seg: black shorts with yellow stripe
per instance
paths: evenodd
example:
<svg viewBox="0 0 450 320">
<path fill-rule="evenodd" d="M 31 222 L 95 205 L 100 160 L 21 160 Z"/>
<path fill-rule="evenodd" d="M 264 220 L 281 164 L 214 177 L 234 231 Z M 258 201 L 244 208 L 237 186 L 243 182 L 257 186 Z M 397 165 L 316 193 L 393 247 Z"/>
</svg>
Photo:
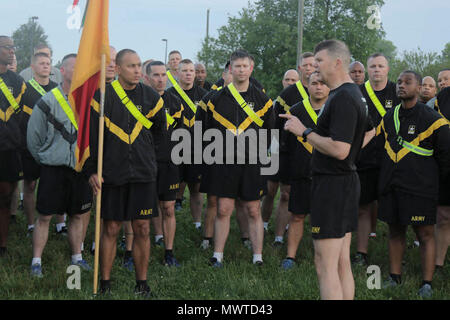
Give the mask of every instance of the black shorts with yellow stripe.
<svg viewBox="0 0 450 320">
<path fill-rule="evenodd" d="M 360 190 L 360 183 L 359 178 L 356 172 L 344 175 L 317 175 L 313 176 L 311 188 L 311 210 L 310 219 L 312 238 L 316 240 L 323 239 L 338 238 L 342 238 L 349 232 L 356 231 L 357 227 Z"/>
<path fill-rule="evenodd" d="M 393 187 L 390 191 L 383 194 L 379 197 L 378 219 L 393 225 L 432 225 L 436 224 L 437 208 L 438 201 L 436 196 L 436 199 L 416 195 L 394 188 Z"/>
<path fill-rule="evenodd" d="M 236 199 L 238 198 L 244 201 L 252 201 L 259 200 L 265 193 L 266 189 L 263 182 L 267 181 L 262 177 L 260 172 L 261 168 L 259 165 L 241 164 L 216 164 L 210 166 L 208 172 L 208 178 L 205 182 L 209 185 L 204 187 L 208 190 L 208 194 L 216 196 L 220 198 L 231 198 Z"/>
<path fill-rule="evenodd" d="M 156 182 L 147 182 L 143 183 L 130 183 L 119 186 L 114 186 L 102 185 L 102 201 L 101 216 L 103 220 L 122 221 L 131 221 L 141 219 L 149 219 L 158 216 L 157 195 Z"/>
<path fill-rule="evenodd" d="M 159 201 L 175 201 L 177 192 L 179 188 L 180 181 L 179 176 L 179 171 L 178 167 L 174 164 L 169 161 L 167 162 L 158 162 L 157 164 L 158 168 L 157 181 L 158 197 Z"/>
</svg>

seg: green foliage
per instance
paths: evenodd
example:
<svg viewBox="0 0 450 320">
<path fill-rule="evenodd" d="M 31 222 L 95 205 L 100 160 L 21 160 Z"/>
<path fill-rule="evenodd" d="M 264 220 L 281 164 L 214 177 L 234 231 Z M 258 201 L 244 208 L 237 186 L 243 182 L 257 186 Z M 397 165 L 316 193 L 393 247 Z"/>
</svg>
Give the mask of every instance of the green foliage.
<svg viewBox="0 0 450 320">
<path fill-rule="evenodd" d="M 283 75 L 286 70 L 296 67 L 297 46 L 298 0 L 260 0 L 242 9 L 237 16 L 229 17 L 228 24 L 218 29 L 218 38 L 210 38 L 204 41 L 201 50 L 197 56 L 200 61 L 209 61 L 209 73 L 219 79 L 222 70 L 232 51 L 243 47 L 255 57 L 255 67 L 254 76 L 264 85 L 270 97 L 276 97 L 282 88 L 281 81 Z M 317 43 L 325 39 L 336 38 L 347 43 L 355 60 L 364 60 L 375 51 L 377 41 L 384 36 L 384 30 L 369 30 L 366 25 L 369 15 L 366 11 L 368 6 L 373 5 L 383 6 L 385 0 L 363 0 L 359 1 L 347 0 L 306 0 L 304 12 L 304 29 L 303 52 L 312 51 Z"/>
<path fill-rule="evenodd" d="M 30 66 L 30 63 L 33 52 L 33 48 L 38 44 L 44 43 L 48 45 L 47 39 L 47 35 L 45 35 L 44 29 L 36 22 L 30 18 L 26 24 L 22 24 L 18 29 L 14 31 L 12 37 L 14 41 L 16 48 L 16 56 L 18 64 L 17 69 L 18 73 L 24 69 Z"/>
</svg>

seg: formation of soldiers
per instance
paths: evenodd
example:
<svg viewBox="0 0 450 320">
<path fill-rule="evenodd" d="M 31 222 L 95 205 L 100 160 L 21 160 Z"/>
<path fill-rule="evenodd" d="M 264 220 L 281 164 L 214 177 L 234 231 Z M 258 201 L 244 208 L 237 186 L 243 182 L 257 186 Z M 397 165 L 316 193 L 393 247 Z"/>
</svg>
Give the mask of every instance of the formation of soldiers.
<svg viewBox="0 0 450 320">
<path fill-rule="evenodd" d="M 23 179 L 23 200 L 29 233 L 33 239 L 32 276 L 43 277 L 41 255 L 46 245 L 52 215 L 58 215 L 58 231 L 67 233 L 72 253 L 70 262 L 88 270 L 92 267 L 81 257 L 94 196 L 102 189 L 100 257 L 100 293 L 107 294 L 111 289 L 111 272 L 122 226 L 125 234 L 126 250 L 123 266 L 136 272 L 135 294 L 149 296 L 147 276 L 150 249 L 150 219 L 155 229 L 155 242 L 165 246 L 164 265 L 180 267 L 173 250 L 176 227 L 175 211 L 181 208 L 185 187 L 189 188 L 190 210 L 195 227 L 201 230 L 204 193 L 207 199 L 203 223 L 202 249 L 214 248 L 209 264 L 214 268 L 223 268 L 231 215 L 235 209 L 243 243 L 253 251 L 252 264 L 263 266 L 263 241 L 277 191 L 280 186 L 280 199 L 277 210 L 274 246 L 282 246 L 287 229 L 287 256 L 281 263 L 283 270 L 295 267 L 297 250 L 302 239 L 305 219 L 309 213 L 315 253 L 315 263 L 322 299 L 354 299 L 354 285 L 351 264 L 369 265 L 368 240 L 376 235 L 376 218 L 388 223 L 390 272 L 385 287 L 400 285 L 407 226 L 412 224 L 421 251 L 423 280 L 418 294 L 423 297 L 432 297 L 431 283 L 435 269 L 443 267 L 450 240 L 450 69 L 443 69 L 438 75 L 439 94 L 433 77 L 424 77 L 411 70 L 402 71 L 396 83 L 388 81 L 389 61 L 381 52 L 370 55 L 366 65 L 357 61 L 350 63 L 350 52 L 344 43 L 334 40 L 320 42 L 312 53 L 303 53 L 298 70 L 287 70 L 282 80 L 284 88 L 273 104 L 260 83 L 252 77 L 254 59 L 246 50 L 232 52 L 220 79 L 213 85 L 207 82 L 205 65 L 181 57 L 180 51 L 171 51 L 168 66 L 159 61 L 149 60 L 142 64 L 139 55 L 131 49 L 116 50 L 111 46 L 111 62 L 106 71 L 104 158 L 102 178 L 97 176 L 100 93 L 95 94 L 91 104 L 89 155 L 80 173 L 74 170 L 78 127 L 67 98 L 77 58 L 76 54 L 65 55 L 59 70 L 52 68 L 50 48 L 36 46 L 30 69 L 18 75 L 7 67 L 13 64 L 15 47 L 11 38 L 0 35 L 0 254 L 5 256 L 11 208 L 18 181 Z M 261 173 L 268 163 L 248 161 L 261 150 L 272 158 L 279 157 L 279 171 L 268 176 Z M 213 147 L 205 144 L 204 137 L 213 130 L 215 163 L 207 162 L 202 156 Z M 350 259 L 351 231 L 357 233 L 357 253 Z M 279 140 L 262 141 L 261 134 L 277 129 Z M 193 145 L 196 129 L 201 132 L 201 155 Z M 176 144 L 176 137 L 186 133 L 189 141 Z M 242 150 L 238 142 L 243 136 L 249 137 Z M 69 225 L 65 227 L 64 215 L 69 216 Z M 174 161 L 175 150 L 182 163 Z M 233 142 L 231 151 L 225 137 Z M 38 178 L 37 199 L 34 191 Z M 365 82 L 365 66 L 369 79 Z"/>
</svg>

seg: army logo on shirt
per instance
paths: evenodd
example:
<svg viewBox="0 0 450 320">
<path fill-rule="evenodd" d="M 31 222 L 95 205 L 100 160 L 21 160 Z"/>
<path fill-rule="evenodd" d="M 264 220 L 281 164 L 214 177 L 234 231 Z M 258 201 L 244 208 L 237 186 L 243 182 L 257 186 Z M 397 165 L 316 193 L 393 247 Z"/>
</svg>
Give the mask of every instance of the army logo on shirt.
<svg viewBox="0 0 450 320">
<path fill-rule="evenodd" d="M 142 113 L 142 106 L 140 105 L 136 105 L 136 106 L 140 113 L 141 111 Z"/>
<path fill-rule="evenodd" d="M 253 111 L 254 109 L 254 107 L 255 103 L 253 102 L 248 102 L 247 104 Z"/>
<path fill-rule="evenodd" d="M 385 108 L 389 109 L 392 108 L 393 101 L 391 100 L 386 100 Z"/>
<path fill-rule="evenodd" d="M 9 87 L 8 85 L 8 88 L 12 95 L 14 96 L 14 88 L 13 87 Z"/>
<path fill-rule="evenodd" d="M 408 128 L 408 134 L 413 135 L 415 132 L 415 127 L 416 129 L 415 125 L 410 125 Z"/>
</svg>

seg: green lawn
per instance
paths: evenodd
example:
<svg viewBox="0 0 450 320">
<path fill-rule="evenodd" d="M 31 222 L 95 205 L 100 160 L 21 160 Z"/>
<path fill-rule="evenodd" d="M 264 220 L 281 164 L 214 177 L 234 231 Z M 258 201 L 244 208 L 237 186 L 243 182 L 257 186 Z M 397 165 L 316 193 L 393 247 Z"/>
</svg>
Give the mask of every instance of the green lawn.
<svg viewBox="0 0 450 320">
<path fill-rule="evenodd" d="M 269 226 L 269 231 L 265 234 L 263 255 L 264 266 L 260 268 L 251 265 L 252 252 L 242 245 L 236 221 L 233 215 L 231 229 L 224 255 L 225 265 L 223 269 L 213 269 L 207 265 L 213 249 L 205 251 L 199 247 L 202 238 L 201 233 L 194 228 L 188 208 L 190 204 L 185 200 L 183 212 L 177 213 L 177 231 L 174 249 L 175 256 L 182 265 L 180 268 L 168 268 L 162 265 L 164 248 L 152 246 L 148 276 L 149 284 L 156 299 L 168 300 L 177 299 L 209 300 L 213 299 L 262 300 L 317 300 L 319 296 L 318 284 L 313 262 L 313 251 L 309 225 L 306 223 L 305 234 L 297 255 L 298 265 L 293 270 L 283 271 L 279 266 L 286 253 L 286 248 L 275 249 L 271 246 L 274 236 L 274 214 Z M 32 278 L 29 274 L 32 255 L 31 238 L 25 237 L 26 223 L 23 214 L 19 211 L 16 224 L 11 224 L 8 246 L 9 258 L 0 258 L 0 299 L 92 299 L 93 272 L 82 272 L 81 290 L 67 290 L 66 281 L 69 276 L 66 272 L 70 259 L 70 251 L 66 238 L 56 235 L 52 223 L 47 246 L 42 257 L 44 278 L 40 279 Z M 419 252 L 418 248 L 411 248 L 406 252 L 402 286 L 392 290 L 369 290 L 366 285 L 367 277 L 365 268 L 354 268 L 356 287 L 356 300 L 378 299 L 417 299 L 417 291 L 421 282 L 421 272 Z M 121 267 L 123 251 L 119 250 L 112 274 L 112 299 L 134 299 L 134 275 Z M 379 221 L 376 239 L 370 240 L 370 251 L 371 264 L 377 264 L 381 269 L 383 280 L 388 274 L 387 227 Z M 434 299 L 450 299 L 450 268 L 447 258 L 447 264 L 443 271 L 435 276 L 433 283 Z M 90 224 L 85 247 L 89 247 L 93 238 L 94 223 Z M 93 266 L 93 256 L 86 250 L 82 256 Z M 408 236 L 408 246 L 412 243 L 414 237 L 410 229 Z"/>
</svg>

